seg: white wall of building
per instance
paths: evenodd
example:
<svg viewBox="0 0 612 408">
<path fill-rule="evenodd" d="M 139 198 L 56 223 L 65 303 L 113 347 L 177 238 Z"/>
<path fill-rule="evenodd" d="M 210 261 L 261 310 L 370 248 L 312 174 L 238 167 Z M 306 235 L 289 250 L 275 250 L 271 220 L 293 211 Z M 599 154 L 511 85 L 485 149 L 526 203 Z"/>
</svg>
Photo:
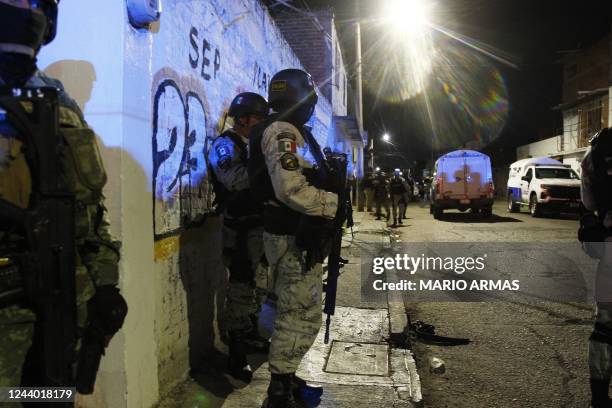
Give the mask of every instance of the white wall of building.
<svg viewBox="0 0 612 408">
<path fill-rule="evenodd" d="M 96 391 L 100 406 L 119 407 L 145 407 L 153 405 L 161 394 L 185 377 L 190 364 L 201 361 L 206 347 L 212 346 L 224 295 L 225 275 L 220 262 L 220 227 L 218 218 L 209 217 L 203 227 L 194 227 L 193 221 L 208 212 L 210 205 L 210 189 L 207 179 L 204 149 L 222 124 L 229 102 L 238 92 L 255 91 L 265 95 L 271 76 L 280 69 L 301 67 L 300 62 L 280 34 L 266 10 L 257 0 L 201 1 L 165 0 L 161 21 L 147 30 L 137 30 L 128 25 L 125 2 L 96 2 L 92 0 L 63 0 L 60 6 L 59 33 L 55 42 L 42 51 L 39 62 L 41 68 L 62 81 L 84 111 L 87 120 L 97 133 L 109 177 L 105 192 L 114 234 L 123 242 L 120 284 L 129 305 L 129 313 L 124 327 L 112 342 L 102 365 Z M 322 145 L 326 144 L 333 106 L 320 97 L 312 123 L 313 132 Z"/>
</svg>

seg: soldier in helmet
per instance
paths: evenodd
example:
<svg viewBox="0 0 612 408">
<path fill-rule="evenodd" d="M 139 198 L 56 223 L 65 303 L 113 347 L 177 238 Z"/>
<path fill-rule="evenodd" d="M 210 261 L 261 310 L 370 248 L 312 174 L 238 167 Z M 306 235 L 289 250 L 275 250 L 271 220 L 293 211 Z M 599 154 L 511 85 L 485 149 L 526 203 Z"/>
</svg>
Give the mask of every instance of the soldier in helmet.
<svg viewBox="0 0 612 408">
<path fill-rule="evenodd" d="M 321 326 L 322 274 L 321 260 L 310 263 L 304 255 L 305 248 L 298 244 L 298 231 L 301 221 L 307 218 L 315 222 L 325 223 L 336 216 L 339 196 L 314 186 L 309 174 L 314 175 L 324 164 L 324 157 L 320 147 L 313 136 L 305 125 L 313 113 L 317 100 L 314 83 L 308 73 L 297 69 L 285 69 L 274 75 L 269 86 L 269 103 L 274 113 L 266 120 L 255 127 L 249 138 L 250 153 L 249 166 L 249 176 L 252 190 L 257 198 L 264 203 L 264 248 L 271 272 L 275 279 L 274 292 L 277 297 L 277 314 L 269 354 L 269 366 L 271 378 L 264 407 L 305 407 L 296 390 L 305 383 L 294 375 L 300 362 L 313 343 Z"/>
<path fill-rule="evenodd" d="M 590 141 L 591 146 L 585 155 L 581 165 L 582 169 L 582 181 L 581 192 L 582 200 L 586 208 L 595 213 L 584 216 L 581 221 L 581 229 L 579 235 L 587 252 L 591 256 L 599 259 L 596 277 L 595 295 L 597 308 L 596 312 L 594 329 L 590 337 L 589 352 L 590 383 L 592 396 L 591 407 L 596 408 L 612 407 L 612 400 L 609 396 L 609 390 L 612 373 L 612 187 L 612 128 L 606 128 L 597 133 Z"/>
<path fill-rule="evenodd" d="M 237 95 L 231 103 L 228 114 L 233 120 L 233 127 L 216 138 L 212 146 L 209 156 L 217 205 L 223 212 L 223 255 L 224 263 L 229 272 L 229 281 L 224 318 L 224 325 L 229 338 L 229 372 L 235 377 L 248 382 L 252 376 L 252 372 L 245 355 L 249 351 L 267 352 L 269 342 L 257 335 L 257 315 L 260 305 L 256 299 L 255 274 L 263 254 L 263 209 L 260 203 L 254 200 L 251 193 L 247 171 L 248 139 L 249 133 L 253 126 L 267 117 L 269 108 L 267 102 L 262 96 L 251 92 L 245 92 Z"/>
<path fill-rule="evenodd" d="M 89 129 L 77 104 L 64 92 L 62 84 L 37 70 L 36 57 L 42 46 L 55 38 L 59 0 L 0 0 L 0 87 L 27 88 L 52 87 L 59 90 L 59 127 L 65 146 L 62 151 L 48 154 L 60 154 L 60 164 L 63 181 L 75 197 L 74 221 L 75 239 L 76 323 L 79 328 L 78 332 L 88 336 L 93 321 L 105 327 L 119 329 L 127 311 L 127 306 L 117 287 L 118 279 L 119 243 L 111 239 L 102 191 L 107 179 L 93 132 Z M 36 345 L 41 342 L 39 328 L 42 323 L 36 299 L 29 299 L 25 294 L 20 300 L 0 304 L 0 386 L 37 385 L 48 385 L 50 380 L 43 373 L 42 357 Z M 32 181 L 33 169 L 36 165 L 26 153 L 28 138 L 18 132 L 5 114 L 0 119 L 0 198 L 9 205 L 24 210 L 29 209 L 32 204 L 30 199 L 36 184 Z M 23 278 L 10 282 L 5 280 L 8 276 L 23 275 L 22 264 L 13 262 L 14 251 L 27 240 L 3 223 L 0 227 L 0 292 L 12 290 L 11 284 L 26 285 Z M 81 394 L 93 393 L 93 383 L 91 388 L 76 388 Z M 115 333 L 103 332 L 107 341 Z"/>
</svg>

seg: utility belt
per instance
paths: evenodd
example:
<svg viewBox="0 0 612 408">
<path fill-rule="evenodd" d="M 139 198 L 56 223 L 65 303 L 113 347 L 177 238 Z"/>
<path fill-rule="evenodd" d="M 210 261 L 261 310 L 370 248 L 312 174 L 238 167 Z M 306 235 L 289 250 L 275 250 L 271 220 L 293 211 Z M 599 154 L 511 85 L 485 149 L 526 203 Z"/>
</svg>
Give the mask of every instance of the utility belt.
<svg viewBox="0 0 612 408">
<path fill-rule="evenodd" d="M 271 200 L 264 203 L 264 230 L 269 233 L 277 235 L 296 235 L 300 219 L 302 215 L 286 206 L 275 201 Z"/>
<path fill-rule="evenodd" d="M 605 227 L 602 220 L 594 214 L 590 213 L 581 217 L 579 230 L 578 231 L 578 240 L 583 243 L 583 249 L 590 257 L 598 259 L 603 258 L 605 250 L 605 243 L 606 239 L 612 236 L 612 229 Z"/>
</svg>

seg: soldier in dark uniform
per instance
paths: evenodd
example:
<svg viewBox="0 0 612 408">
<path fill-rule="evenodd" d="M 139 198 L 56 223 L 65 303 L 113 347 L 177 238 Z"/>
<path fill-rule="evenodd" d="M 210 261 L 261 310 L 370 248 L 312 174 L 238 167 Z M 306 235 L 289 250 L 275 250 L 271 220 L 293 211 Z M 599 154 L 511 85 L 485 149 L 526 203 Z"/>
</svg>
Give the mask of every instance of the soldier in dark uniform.
<svg viewBox="0 0 612 408">
<path fill-rule="evenodd" d="M 251 92 L 237 94 L 229 107 L 228 116 L 233 118 L 233 127 L 216 138 L 209 154 L 209 162 L 213 170 L 212 174 L 217 203 L 223 211 L 223 255 L 224 263 L 229 272 L 229 281 L 224 318 L 224 329 L 227 329 L 229 338 L 229 369 L 232 376 L 249 382 L 253 374 L 246 360 L 247 351 L 267 352 L 269 342 L 257 335 L 257 316 L 260 306 L 256 298 L 255 274 L 263 255 L 263 208 L 251 195 L 247 170 L 248 146 L 248 136 L 252 127 L 267 117 L 269 108 L 267 102 L 262 96 Z"/>
<path fill-rule="evenodd" d="M 584 205 L 588 210 L 594 211 L 597 218 L 594 224 L 590 229 L 595 232 L 593 242 L 584 242 L 587 252 L 598 258 L 599 262 L 596 278 L 595 294 L 597 307 L 594 330 L 590 337 L 589 354 L 590 381 L 592 396 L 591 408 L 597 408 L 612 407 L 612 401 L 609 397 L 609 390 L 612 373 L 612 128 L 606 128 L 595 135 L 591 140 L 591 148 L 587 152 L 582 162 L 582 178 L 581 194 Z"/>
</svg>

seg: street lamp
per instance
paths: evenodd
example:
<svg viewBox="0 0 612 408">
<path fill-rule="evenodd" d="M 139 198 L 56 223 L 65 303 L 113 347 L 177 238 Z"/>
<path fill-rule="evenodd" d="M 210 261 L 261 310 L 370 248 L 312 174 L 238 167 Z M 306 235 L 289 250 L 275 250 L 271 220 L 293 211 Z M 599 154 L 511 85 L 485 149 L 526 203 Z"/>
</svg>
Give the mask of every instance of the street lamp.
<svg viewBox="0 0 612 408">
<path fill-rule="evenodd" d="M 382 139 L 383 141 L 391 144 L 390 139 L 390 135 L 388 133 L 384 133 L 382 136 Z"/>
</svg>

